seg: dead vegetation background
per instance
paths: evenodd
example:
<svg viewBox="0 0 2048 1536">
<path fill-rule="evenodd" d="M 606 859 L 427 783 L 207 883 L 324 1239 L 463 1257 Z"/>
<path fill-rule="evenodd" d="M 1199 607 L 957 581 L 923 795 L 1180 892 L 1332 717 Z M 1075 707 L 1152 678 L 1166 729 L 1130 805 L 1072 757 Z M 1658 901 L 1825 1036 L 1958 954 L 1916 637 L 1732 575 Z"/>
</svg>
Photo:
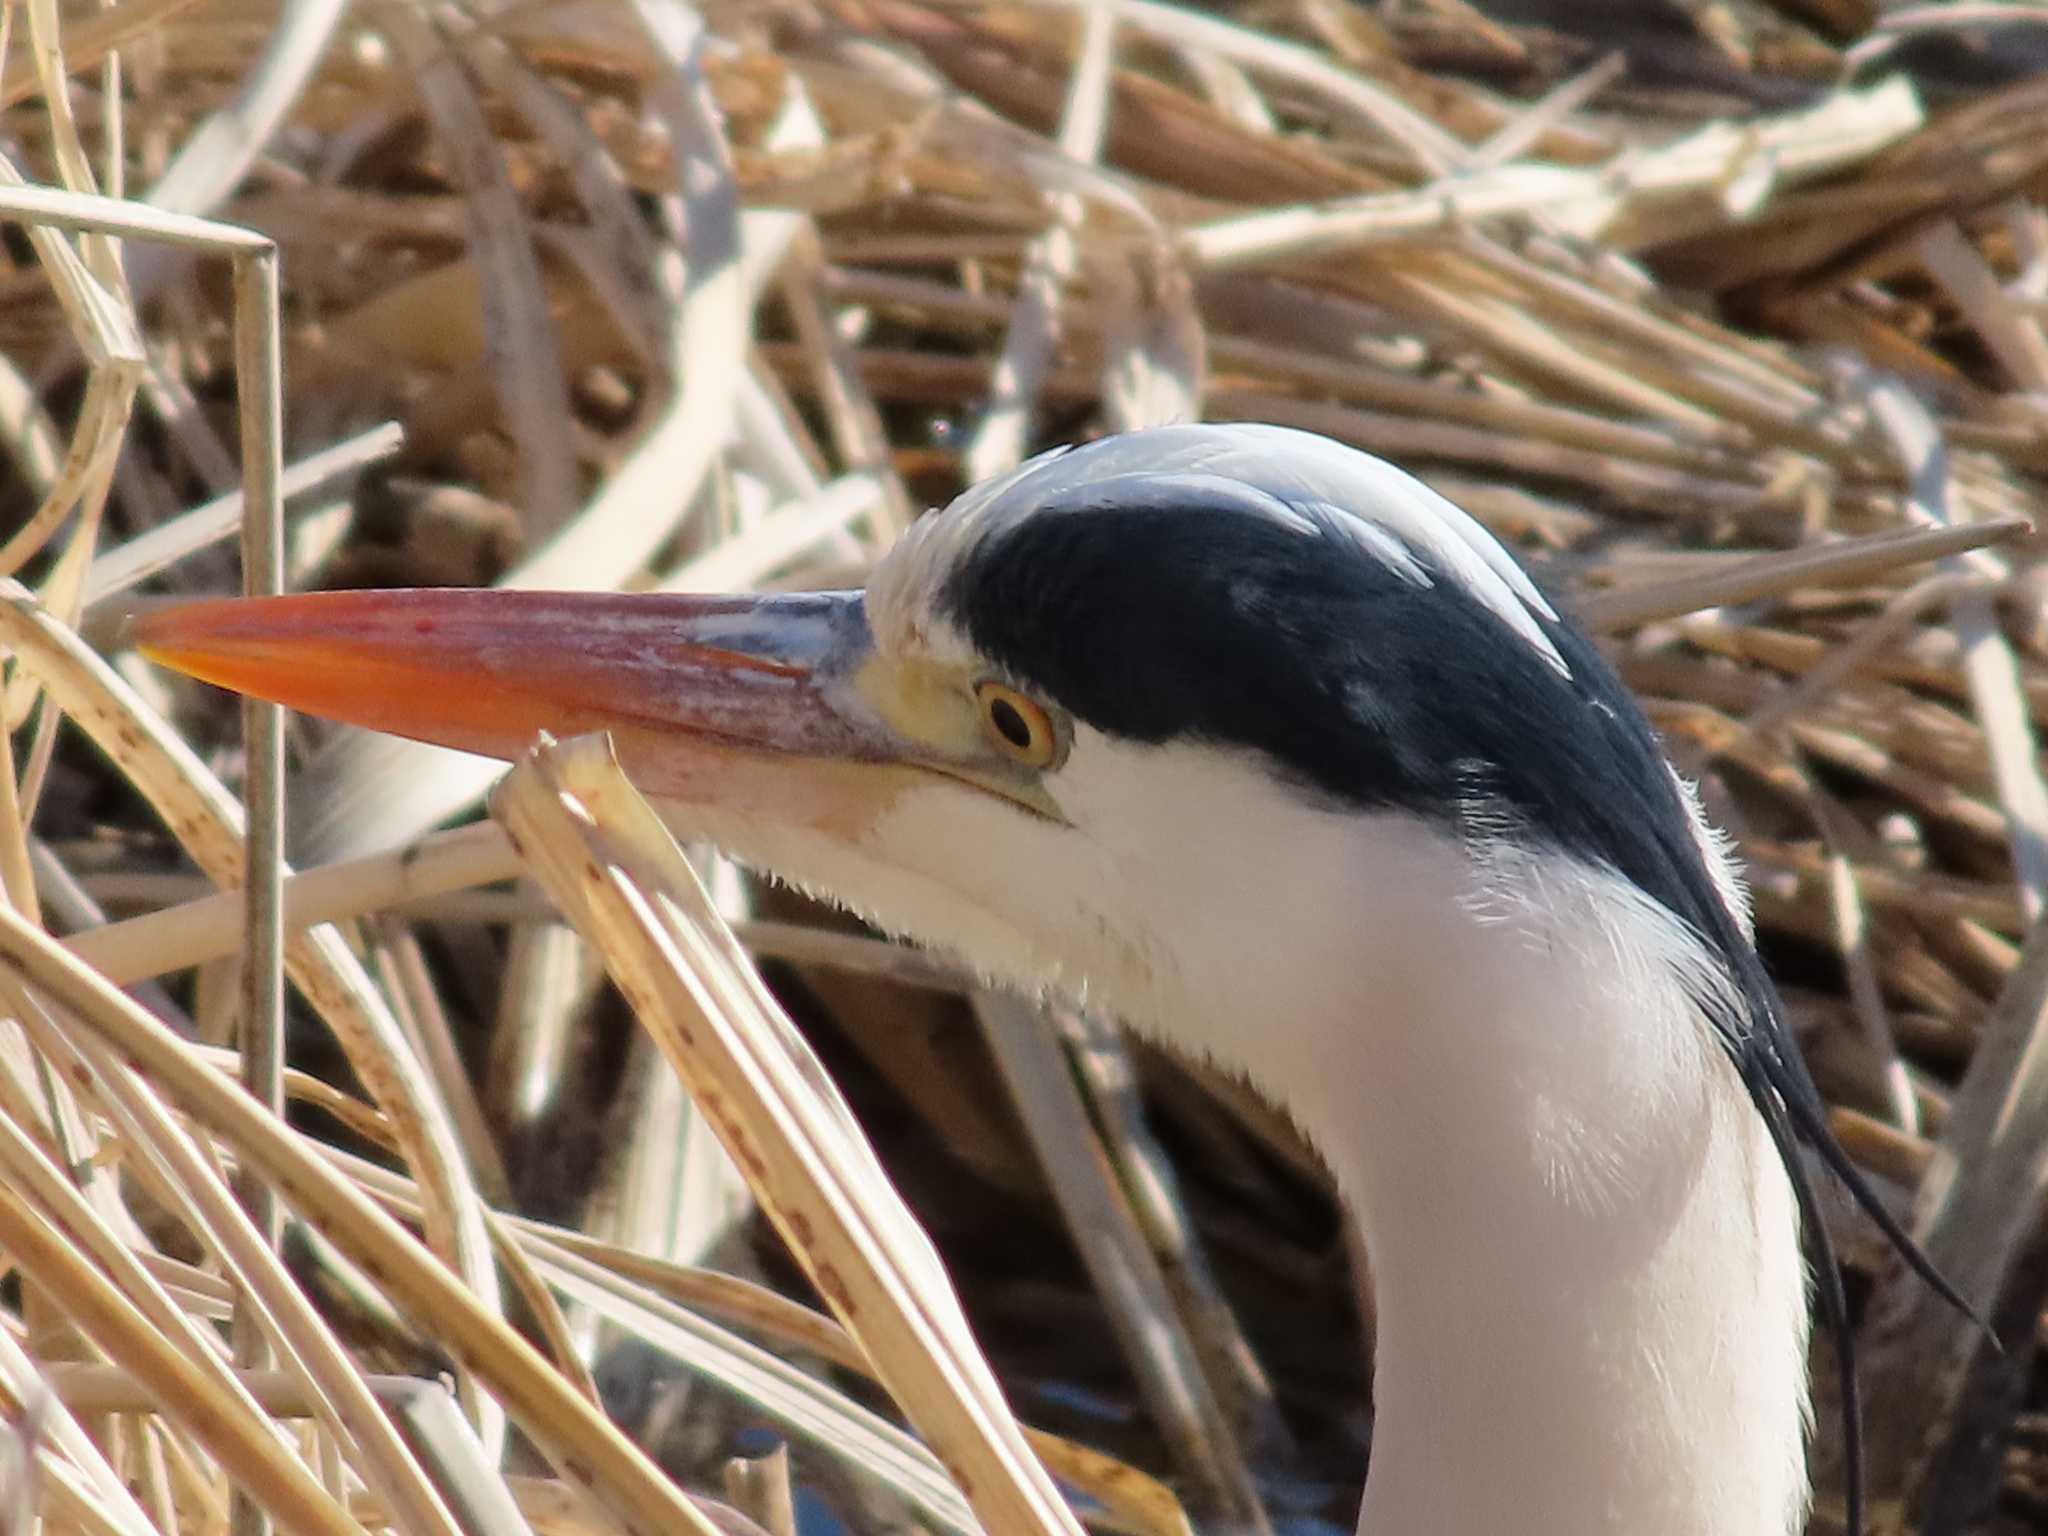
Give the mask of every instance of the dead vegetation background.
<svg viewBox="0 0 2048 1536">
<path fill-rule="evenodd" d="M 1889 1523 L 1941 1531 L 2048 1526 L 2048 1418 L 2034 1363 L 2048 1276 L 2039 1205 L 2048 1145 L 2048 813 L 2034 731 L 2048 700 L 2048 597 L 2026 533 L 2048 465 L 2048 17 L 2031 5 L 1681 4 L 833 0 L 547 4 L 9 0 L 0 14 L 0 638 L 9 757 L 0 778 L 0 1399 L 13 1432 L 0 1477 L 0 1526 L 101 1532 L 604 1529 L 1072 1529 L 1033 1452 L 1100 1529 L 1349 1529 L 1369 1434 L 1356 1256 L 1310 1158 L 1269 1111 L 1089 1018 L 1027 1007 L 700 857 L 693 873 L 591 745 L 526 766 L 465 831 L 491 775 L 457 761 L 291 721 L 288 923 L 260 878 L 242 900 L 241 782 L 270 803 L 228 700 L 155 674 L 123 649 L 119 619 L 144 594 L 234 590 L 243 464 L 282 463 L 283 520 L 245 543 L 292 587 L 429 583 L 715 588 L 852 583 L 918 511 L 1045 443 L 1193 415 L 1301 424 L 1399 459 L 1501 532 L 1599 629 L 1749 863 L 1763 940 L 1847 1140 L 2006 1339 L 1999 1358 L 1894 1270 L 1846 1206 L 1834 1214 L 1862 1304 L 1873 1478 Z M 287 1121 L 231 1086 L 286 1046 Z M 881 1170 L 944 1255 L 964 1318 Z M 1820 1529 L 1837 1507 L 1824 1404 Z M 684 1089 L 743 1096 L 714 1127 Z M 557 875 L 595 856 L 610 874 L 595 894 Z M 262 962 L 279 947 L 294 989 L 280 1008 Z M 778 999 L 840 1088 L 824 1090 Z"/>
</svg>

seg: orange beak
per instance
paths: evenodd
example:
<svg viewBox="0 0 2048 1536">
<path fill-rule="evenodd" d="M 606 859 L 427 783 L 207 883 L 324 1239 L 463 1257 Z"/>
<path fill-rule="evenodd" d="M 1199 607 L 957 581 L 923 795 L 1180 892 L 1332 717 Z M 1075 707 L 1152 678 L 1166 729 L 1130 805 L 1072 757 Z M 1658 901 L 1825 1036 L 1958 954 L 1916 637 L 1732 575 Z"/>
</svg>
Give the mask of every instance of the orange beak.
<svg viewBox="0 0 2048 1536">
<path fill-rule="evenodd" d="M 562 737 L 608 729 L 630 774 L 647 793 L 703 799 L 707 769 L 735 754 L 866 764 L 915 761 L 917 750 L 870 709 L 852 682 L 873 649 L 860 593 L 731 596 L 420 589 L 194 601 L 138 616 L 131 634 L 144 656 L 197 678 L 312 714 L 483 755 L 514 759 L 544 730 Z"/>
</svg>

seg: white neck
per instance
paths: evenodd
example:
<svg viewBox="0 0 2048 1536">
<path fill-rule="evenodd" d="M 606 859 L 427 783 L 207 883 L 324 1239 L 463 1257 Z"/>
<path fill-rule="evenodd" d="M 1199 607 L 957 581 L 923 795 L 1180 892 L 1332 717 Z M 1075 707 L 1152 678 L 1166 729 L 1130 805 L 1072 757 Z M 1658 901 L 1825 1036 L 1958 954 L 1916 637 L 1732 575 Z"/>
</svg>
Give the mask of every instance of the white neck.
<svg viewBox="0 0 2048 1536">
<path fill-rule="evenodd" d="M 1144 916 L 1087 966 L 1096 994 L 1133 1022 L 1242 1073 L 1294 1117 L 1327 1158 L 1364 1231 L 1376 1299 L 1375 1430 L 1360 1527 L 1365 1536 L 1786 1536 L 1804 1518 L 1807 1294 L 1791 1185 L 1760 1119 L 1689 987 L 1727 982 L 1696 940 L 1624 881 L 1556 856 L 1467 846 L 1408 817 L 1326 809 L 1258 788 L 1261 765 L 1170 749 L 1145 761 L 1102 754 L 1088 824 L 1117 831 L 1076 898 L 1094 912 Z M 1242 813 L 1191 829 L 1178 806 L 1229 803 Z M 1173 774 L 1190 781 L 1179 801 L 1156 790 Z M 1075 932 L 1107 931 L 1084 910 Z"/>
<path fill-rule="evenodd" d="M 828 891 L 856 894 L 883 925 L 950 947 L 1027 987 L 1059 973 L 1137 1026 L 1242 1073 L 1298 1121 L 1327 1157 L 1364 1230 L 1377 1298 L 1376 1424 L 1360 1527 L 1365 1536 L 1788 1536 L 1804 1515 L 1807 1298 L 1791 1188 L 1765 1130 L 1692 994 L 1721 974 L 1696 941 L 1618 877 L 1492 845 L 1476 851 L 1409 818 L 1320 807 L 1278 787 L 1262 762 L 1200 747 L 1116 748 L 1080 730 L 1063 777 L 1062 802 L 1080 832 L 1061 835 L 1054 860 L 1029 821 L 938 785 L 907 793 L 854 844 L 793 836 L 745 818 L 714 814 L 704 829 L 747 858 Z M 1016 872 L 1056 868 L 1058 889 L 1033 889 Z"/>
<path fill-rule="evenodd" d="M 1479 864 L 1448 840 L 1395 823 L 1374 839 L 1371 889 L 1322 893 L 1338 924 L 1298 907 L 1287 916 L 1287 973 L 1204 978 L 1183 1002 L 1212 998 L 1219 1023 L 1211 1044 L 1289 1107 L 1328 1159 L 1366 1237 L 1378 1318 L 1374 1440 L 1360 1523 L 1362 1536 L 1598 1536 L 1785 1536 L 1804 1518 L 1807 1299 L 1791 1187 L 1762 1123 L 1695 1001 L 1673 976 L 1705 959 L 1671 921 L 1614 878 L 1512 855 Z"/>
<path fill-rule="evenodd" d="M 1700 1536 L 1779 1536 L 1797 1529 L 1804 1514 L 1805 1292 L 1789 1185 L 1761 1124 L 1717 1048 L 1709 1047 L 1692 1082 L 1634 1123 L 1591 1126 L 1573 1102 L 1588 1076 L 1628 1076 L 1630 1063 L 1565 1061 L 1569 1051 L 1598 1048 L 1580 1036 L 1537 1067 L 1512 1046 L 1463 1080 L 1394 1081 L 1348 1124 L 1321 1133 L 1364 1231 L 1378 1312 L 1375 1439 L 1359 1529 L 1364 1533 L 1696 1533 Z M 1598 1007 L 1565 987 L 1487 1012 L 1489 1028 L 1508 1033 L 1556 1028 L 1555 1006 Z M 1635 1020 L 1610 1009 L 1603 1022 L 1612 1033 L 1659 1009 L 1643 998 Z M 1411 1022 L 1448 1033 L 1473 1015 L 1421 1017 Z M 1483 1114 L 1491 1124 L 1476 1136 L 1467 1122 Z"/>
</svg>

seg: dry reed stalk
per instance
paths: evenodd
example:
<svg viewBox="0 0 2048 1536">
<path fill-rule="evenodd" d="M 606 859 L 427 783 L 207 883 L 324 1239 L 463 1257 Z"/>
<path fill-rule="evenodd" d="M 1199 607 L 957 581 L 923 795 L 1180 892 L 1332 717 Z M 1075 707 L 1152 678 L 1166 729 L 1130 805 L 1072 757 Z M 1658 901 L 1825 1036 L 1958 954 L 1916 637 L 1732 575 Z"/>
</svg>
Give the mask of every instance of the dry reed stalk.
<svg viewBox="0 0 2048 1536">
<path fill-rule="evenodd" d="M 599 950 L 674 1071 L 683 1077 L 808 1274 L 957 1479 L 977 1514 L 992 1529 L 1059 1532 L 1077 1529 L 1065 1506 L 1027 1449 L 975 1344 L 935 1254 L 894 1192 L 842 1102 L 752 970 L 670 836 L 626 782 L 603 740 L 537 748 L 494 792 L 493 810 L 536 876 Z"/>
</svg>

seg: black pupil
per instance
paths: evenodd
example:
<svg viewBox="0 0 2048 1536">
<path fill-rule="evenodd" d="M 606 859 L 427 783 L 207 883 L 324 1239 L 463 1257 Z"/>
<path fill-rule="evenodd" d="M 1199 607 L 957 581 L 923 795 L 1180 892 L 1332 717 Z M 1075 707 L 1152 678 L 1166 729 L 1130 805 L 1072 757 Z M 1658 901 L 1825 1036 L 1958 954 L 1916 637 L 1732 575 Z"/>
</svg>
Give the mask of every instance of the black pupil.
<svg viewBox="0 0 2048 1536">
<path fill-rule="evenodd" d="M 1033 741 L 1033 734 L 1028 723 L 1015 705 L 1005 698 L 995 697 L 989 702 L 989 716 L 996 729 L 1006 741 L 1021 751 L 1030 748 Z"/>
</svg>

